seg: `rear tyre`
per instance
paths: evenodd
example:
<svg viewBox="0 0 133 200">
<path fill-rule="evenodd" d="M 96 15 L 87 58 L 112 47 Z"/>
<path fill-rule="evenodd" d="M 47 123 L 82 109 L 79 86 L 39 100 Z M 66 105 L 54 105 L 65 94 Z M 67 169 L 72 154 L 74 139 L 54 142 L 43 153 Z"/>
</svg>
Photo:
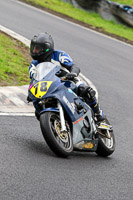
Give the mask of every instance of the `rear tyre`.
<svg viewBox="0 0 133 200">
<path fill-rule="evenodd" d="M 100 133 L 97 133 L 97 137 L 99 140 L 97 149 L 96 153 L 100 156 L 105 157 L 109 156 L 114 152 L 115 148 L 115 137 L 113 131 L 113 130 L 109 131 L 108 131 L 107 135 L 109 135 L 107 136 L 111 138 L 110 139 L 104 136 L 99 134 Z M 109 124 L 108 120 L 106 118 L 105 123 Z"/>
<path fill-rule="evenodd" d="M 57 113 L 51 112 L 45 112 L 47 113 L 42 113 L 40 116 L 40 124 L 42 133 L 45 140 L 52 151 L 58 156 L 62 157 L 66 157 L 70 155 L 73 150 L 73 146 L 71 132 L 70 127 L 68 123 L 66 123 L 67 131 L 65 132 L 61 132 L 61 126 L 59 116 Z"/>
</svg>

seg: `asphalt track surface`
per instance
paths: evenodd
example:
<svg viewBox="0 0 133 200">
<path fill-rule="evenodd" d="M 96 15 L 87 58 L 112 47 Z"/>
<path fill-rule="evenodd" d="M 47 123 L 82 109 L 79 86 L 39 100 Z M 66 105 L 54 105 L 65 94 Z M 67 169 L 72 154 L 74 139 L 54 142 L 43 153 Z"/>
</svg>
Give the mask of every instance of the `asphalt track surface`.
<svg viewBox="0 0 133 200">
<path fill-rule="evenodd" d="M 71 199 L 78 200 L 82 199 L 87 200 L 131 200 L 133 195 L 133 125 L 132 121 L 133 113 L 133 94 L 132 90 L 133 82 L 133 47 L 91 31 L 58 18 L 13 0 L 0 1 L 0 24 L 20 34 L 29 39 L 36 33 L 47 31 L 54 37 L 56 49 L 61 49 L 67 51 L 78 65 L 81 67 L 81 72 L 87 77 L 96 85 L 99 92 L 99 100 L 102 107 L 114 128 L 116 139 L 116 150 L 110 158 L 101 158 L 91 153 L 81 153 L 74 152 L 70 158 L 66 159 L 57 158 L 50 150 L 43 139 L 38 122 L 34 117 L 0 116 L 0 199 L 3 200 L 38 200 L 49 199 L 54 200 Z"/>
</svg>

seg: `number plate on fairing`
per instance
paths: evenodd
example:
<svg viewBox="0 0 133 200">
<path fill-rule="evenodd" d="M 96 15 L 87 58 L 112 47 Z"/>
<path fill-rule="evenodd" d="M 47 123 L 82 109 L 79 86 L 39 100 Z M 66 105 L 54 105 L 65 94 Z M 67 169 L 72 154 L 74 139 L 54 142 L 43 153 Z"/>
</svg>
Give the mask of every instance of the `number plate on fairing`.
<svg viewBox="0 0 133 200">
<path fill-rule="evenodd" d="M 44 96 L 47 92 L 53 81 L 43 81 L 36 83 L 30 90 L 31 92 L 36 98 L 40 98 Z"/>
</svg>

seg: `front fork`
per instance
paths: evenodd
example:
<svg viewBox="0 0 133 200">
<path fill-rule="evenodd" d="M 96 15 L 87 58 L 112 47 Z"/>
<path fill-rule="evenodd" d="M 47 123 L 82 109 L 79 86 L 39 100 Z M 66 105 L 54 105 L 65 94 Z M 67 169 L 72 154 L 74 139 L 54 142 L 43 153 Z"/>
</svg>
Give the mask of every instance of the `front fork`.
<svg viewBox="0 0 133 200">
<path fill-rule="evenodd" d="M 58 106 L 60 118 L 61 126 L 61 132 L 67 131 L 65 123 L 64 112 L 62 107 L 59 101 L 57 105 Z"/>
</svg>

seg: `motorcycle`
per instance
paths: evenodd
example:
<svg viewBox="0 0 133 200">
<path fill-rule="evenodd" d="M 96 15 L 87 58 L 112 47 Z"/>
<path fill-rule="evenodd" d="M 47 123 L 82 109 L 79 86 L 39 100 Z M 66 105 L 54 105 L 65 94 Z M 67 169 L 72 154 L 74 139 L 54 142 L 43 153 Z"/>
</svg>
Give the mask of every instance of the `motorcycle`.
<svg viewBox="0 0 133 200">
<path fill-rule="evenodd" d="M 111 155 L 115 149 L 115 138 L 112 127 L 107 119 L 105 119 L 105 122 L 99 123 L 96 120 L 93 112 L 91 108 L 86 103 L 83 98 L 78 96 L 75 92 L 76 86 L 73 81 L 65 79 L 67 77 L 60 78 L 59 75 L 61 67 L 54 64 L 50 62 L 44 62 L 37 65 L 37 75 L 33 78 L 29 87 L 28 92 L 30 98 L 33 102 L 35 109 L 36 116 L 40 122 L 41 131 L 46 142 L 52 151 L 58 156 L 62 157 L 66 157 L 70 155 L 74 151 L 79 151 L 96 152 L 98 155 L 106 157 Z"/>
</svg>

